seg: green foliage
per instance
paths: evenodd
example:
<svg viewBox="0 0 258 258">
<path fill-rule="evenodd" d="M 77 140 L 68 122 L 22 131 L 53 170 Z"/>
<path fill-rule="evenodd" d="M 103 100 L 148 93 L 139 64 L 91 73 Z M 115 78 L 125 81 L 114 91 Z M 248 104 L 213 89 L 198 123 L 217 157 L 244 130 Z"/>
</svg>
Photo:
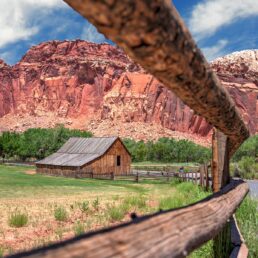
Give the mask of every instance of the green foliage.
<svg viewBox="0 0 258 258">
<path fill-rule="evenodd" d="M 29 129 L 23 133 L 3 132 L 0 138 L 0 155 L 4 156 L 7 158 L 16 158 L 22 160 L 37 159 L 41 159 L 48 156 L 56 151 L 71 137 L 91 137 L 92 135 L 90 132 L 77 130 L 72 130 L 65 128 L 61 125 L 51 129 L 47 129 L 37 128 Z"/>
<path fill-rule="evenodd" d="M 251 137 L 243 143 L 239 149 L 238 149 L 233 158 L 233 161 L 239 161 L 244 157 L 251 157 L 255 159 L 257 159 L 258 157 L 258 135 L 256 135 Z"/>
<path fill-rule="evenodd" d="M 85 231 L 84 225 L 79 221 L 77 221 L 74 226 L 74 232 L 76 236 L 82 235 Z"/>
<path fill-rule="evenodd" d="M 141 209 L 145 208 L 147 206 L 146 202 L 146 198 L 145 198 L 142 196 L 129 196 L 124 199 L 124 205 L 129 207 L 133 207 Z"/>
<path fill-rule="evenodd" d="M 173 179 L 171 183 L 169 184 L 175 188 L 177 193 L 176 196 L 172 196 L 163 198 L 160 199 L 159 208 L 163 210 L 166 210 L 184 206 L 189 204 L 189 200 L 191 200 L 191 204 L 197 201 L 206 197 L 208 193 L 205 193 L 200 187 L 196 187 L 192 182 L 186 182 L 182 183 L 177 179 Z"/>
<path fill-rule="evenodd" d="M 98 210 L 99 208 L 100 203 L 98 197 L 93 201 L 92 205 L 95 210 Z"/>
<path fill-rule="evenodd" d="M 257 235 L 258 223 L 258 201 L 254 200 L 249 197 L 245 198 L 245 199 L 236 213 L 236 217 L 240 228 L 240 230 L 245 240 L 249 250 L 249 256 L 247 257 L 253 258 L 258 257 L 258 239 Z"/>
<path fill-rule="evenodd" d="M 18 228 L 27 225 L 28 221 L 28 217 L 27 213 L 22 212 L 16 209 L 15 211 L 10 214 L 8 221 L 9 226 Z"/>
<path fill-rule="evenodd" d="M 146 143 L 142 141 L 137 142 L 133 140 L 129 139 L 125 139 L 123 140 L 126 146 L 132 155 L 132 160 L 135 162 L 147 161 L 168 162 L 195 162 L 202 163 L 206 161 L 210 160 L 211 155 L 211 151 L 207 148 L 198 145 L 194 143 L 187 140 L 181 140 L 177 141 L 173 139 L 165 138 L 161 138 L 156 142 L 150 141 Z"/>
<path fill-rule="evenodd" d="M 68 217 L 68 214 L 65 208 L 61 206 L 57 207 L 56 207 L 54 211 L 54 216 L 57 221 L 66 221 Z"/>
<path fill-rule="evenodd" d="M 111 220 L 114 221 L 119 221 L 123 219 L 125 214 L 124 210 L 119 206 L 112 206 L 110 207 L 109 207 L 108 211 L 108 215 Z"/>
<path fill-rule="evenodd" d="M 258 179 L 258 164 L 254 157 L 242 157 L 240 161 L 235 163 L 231 163 L 230 165 L 230 169 L 231 175 L 235 177 L 239 177 L 247 179 Z"/>
<path fill-rule="evenodd" d="M 87 201 L 85 201 L 81 203 L 78 203 L 79 208 L 81 211 L 81 212 L 85 213 L 89 211 L 89 202 Z"/>
</svg>

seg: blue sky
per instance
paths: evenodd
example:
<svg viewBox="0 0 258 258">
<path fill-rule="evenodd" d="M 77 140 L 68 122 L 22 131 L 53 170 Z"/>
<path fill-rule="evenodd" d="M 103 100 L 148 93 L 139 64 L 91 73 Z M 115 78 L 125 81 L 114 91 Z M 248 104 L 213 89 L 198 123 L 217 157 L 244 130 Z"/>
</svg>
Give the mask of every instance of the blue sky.
<svg viewBox="0 0 258 258">
<path fill-rule="evenodd" d="M 57 39 L 58 40 L 65 40 L 82 39 L 98 43 L 105 42 L 109 42 L 103 35 L 99 34 L 95 28 L 86 20 L 70 8 L 61 0 L 0 0 L 0 58 L 11 64 L 17 63 L 30 47 L 41 42 Z M 235 51 L 258 48 L 258 0 L 236 0 L 232 1 L 224 0 L 173 0 L 174 4 L 188 26 L 199 46 L 203 51 L 208 60 L 212 60 L 218 57 Z"/>
</svg>

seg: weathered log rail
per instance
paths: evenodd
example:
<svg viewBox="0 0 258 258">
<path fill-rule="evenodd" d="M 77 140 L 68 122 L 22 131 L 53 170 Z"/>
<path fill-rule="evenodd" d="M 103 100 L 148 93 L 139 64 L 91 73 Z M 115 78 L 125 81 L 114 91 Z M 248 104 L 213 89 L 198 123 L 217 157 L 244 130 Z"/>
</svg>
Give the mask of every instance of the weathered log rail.
<svg viewBox="0 0 258 258">
<path fill-rule="evenodd" d="M 233 181 L 225 187 L 219 192 L 195 204 L 185 207 L 173 210 L 165 211 L 135 219 L 131 222 L 114 227 L 94 232 L 60 243 L 55 244 L 48 247 L 35 250 L 11 256 L 12 258 L 25 257 L 35 258 L 38 257 L 45 257 L 49 258 L 60 257 L 64 258 L 73 257 L 136 257 L 183 257 L 209 240 L 220 231 L 234 213 L 248 192 L 248 185 L 244 182 L 240 180 L 238 181 Z"/>
<path fill-rule="evenodd" d="M 180 97 L 182 101 L 194 110 L 197 114 L 202 116 L 217 129 L 213 141 L 212 173 L 214 194 L 209 198 L 191 206 L 143 217 L 126 224 L 92 233 L 41 249 L 12 256 L 13 257 L 133 257 L 183 257 L 210 239 L 225 239 L 226 232 L 224 227 L 248 192 L 248 185 L 241 181 L 232 181 L 229 185 L 229 159 L 237 149 L 248 137 L 249 133 L 231 98 L 209 66 L 203 55 L 194 42 L 188 30 L 170 0 L 63 0 L 91 22 L 104 34 L 127 52 L 129 56 Z M 228 253 L 221 253 L 221 257 L 229 257 Z M 218 251 L 220 246 L 218 241 Z M 225 240 L 222 244 L 227 244 Z"/>
</svg>

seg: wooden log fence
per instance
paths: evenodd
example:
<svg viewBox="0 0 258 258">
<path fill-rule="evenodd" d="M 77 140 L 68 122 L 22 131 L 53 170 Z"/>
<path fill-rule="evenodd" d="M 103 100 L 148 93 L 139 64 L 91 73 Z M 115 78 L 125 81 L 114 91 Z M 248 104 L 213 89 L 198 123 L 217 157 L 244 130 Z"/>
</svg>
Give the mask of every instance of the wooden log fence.
<svg viewBox="0 0 258 258">
<path fill-rule="evenodd" d="M 216 257 L 229 257 L 230 253 L 236 255 L 242 254 L 243 258 L 248 257 L 244 243 L 230 251 L 229 246 L 230 232 L 228 225 L 228 221 L 233 219 L 234 213 L 248 192 L 248 185 L 242 181 L 235 181 L 229 182 L 229 159 L 249 135 L 248 131 L 231 97 L 209 66 L 203 55 L 196 45 L 184 23 L 170 0 L 63 0 L 95 25 L 100 32 L 124 49 L 131 58 L 153 75 L 199 115 L 203 116 L 212 125 L 216 128 L 213 138 L 212 148 L 213 152 L 211 166 L 213 195 L 210 197 L 190 206 L 138 218 L 131 222 L 88 234 L 56 244 L 29 252 L 17 254 L 11 257 L 113 257 L 184 257 L 191 252 L 209 240 L 214 239 L 215 245 L 214 253 Z M 200 171 L 200 184 L 207 187 L 208 175 L 207 169 L 204 165 Z M 186 173 L 178 177 L 187 180 Z M 199 182 L 196 176 L 194 182 Z"/>
</svg>

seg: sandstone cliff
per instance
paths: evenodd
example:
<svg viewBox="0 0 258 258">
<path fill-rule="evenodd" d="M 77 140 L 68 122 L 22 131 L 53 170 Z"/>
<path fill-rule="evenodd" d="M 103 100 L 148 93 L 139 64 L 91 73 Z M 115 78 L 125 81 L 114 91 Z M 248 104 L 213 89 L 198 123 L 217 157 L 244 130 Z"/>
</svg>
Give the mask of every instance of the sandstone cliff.
<svg viewBox="0 0 258 258">
<path fill-rule="evenodd" d="M 203 119 L 197 116 L 172 93 L 165 88 L 161 83 L 148 74 L 138 65 L 134 63 L 118 48 L 105 44 L 96 44 L 78 40 L 76 41 L 54 41 L 43 43 L 30 49 L 20 62 L 11 67 L 0 60 L 0 131 L 9 129 L 20 131 L 32 127 L 51 127 L 58 123 L 62 123 L 70 127 L 90 130 L 97 135 L 117 134 L 123 137 L 132 137 L 138 139 L 156 139 L 162 136 L 170 136 L 178 138 L 190 138 L 205 145 L 211 128 Z M 258 131 L 258 85 L 257 76 L 258 70 L 257 51 L 244 51 L 214 61 L 211 66 L 218 74 L 224 85 L 228 88 L 250 129 L 254 133 Z"/>
</svg>

